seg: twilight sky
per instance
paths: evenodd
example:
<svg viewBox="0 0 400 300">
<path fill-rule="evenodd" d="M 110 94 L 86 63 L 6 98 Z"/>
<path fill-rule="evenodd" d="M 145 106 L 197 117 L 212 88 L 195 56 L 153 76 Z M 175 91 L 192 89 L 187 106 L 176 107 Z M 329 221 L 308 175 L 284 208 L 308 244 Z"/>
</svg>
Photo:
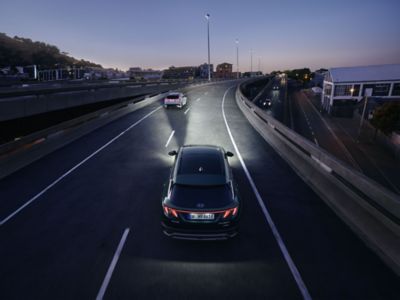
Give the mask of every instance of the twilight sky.
<svg viewBox="0 0 400 300">
<path fill-rule="evenodd" d="M 207 61 L 207 38 L 205 13 L 210 13 L 211 63 L 218 64 L 226 61 L 236 65 L 236 50 L 235 39 L 239 38 L 239 65 L 242 72 L 250 69 L 250 49 L 253 49 L 253 70 L 257 70 L 260 61 L 262 71 L 267 72 L 278 69 L 309 67 L 313 70 L 322 67 L 332 67 L 392 63 L 400 63 L 400 0 L 258 0 L 202 0 L 151 0 L 147 1 L 125 0 L 102 1 L 98 0 L 1 0 L 0 5 L 0 31 L 10 36 L 16 35 L 52 44 L 78 59 L 82 58 L 101 64 L 105 67 L 117 67 L 124 70 L 134 66 L 149 68 L 166 68 L 170 66 L 198 65 Z"/>
</svg>

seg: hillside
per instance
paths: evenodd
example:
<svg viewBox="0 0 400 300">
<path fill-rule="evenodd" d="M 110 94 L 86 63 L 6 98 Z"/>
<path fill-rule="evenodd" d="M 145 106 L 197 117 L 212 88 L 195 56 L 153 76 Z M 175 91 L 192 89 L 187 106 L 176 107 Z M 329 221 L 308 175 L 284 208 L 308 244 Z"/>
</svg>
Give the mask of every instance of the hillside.
<svg viewBox="0 0 400 300">
<path fill-rule="evenodd" d="M 55 46 L 41 42 L 33 41 L 29 39 L 16 36 L 12 38 L 8 36 L 4 33 L 0 33 L 0 67 L 4 67 L 11 66 L 11 67 L 18 66 L 37 65 L 39 69 L 56 68 L 62 68 L 74 65 L 78 67 L 83 67 L 87 66 L 96 67 L 101 67 L 101 65 L 83 60 L 78 60 L 61 51 Z"/>
</svg>

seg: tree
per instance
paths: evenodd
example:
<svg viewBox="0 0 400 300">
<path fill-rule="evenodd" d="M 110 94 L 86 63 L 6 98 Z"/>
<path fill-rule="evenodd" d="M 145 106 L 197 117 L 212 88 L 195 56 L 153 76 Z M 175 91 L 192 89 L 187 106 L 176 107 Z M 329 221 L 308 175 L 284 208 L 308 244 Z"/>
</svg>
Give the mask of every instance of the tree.
<svg viewBox="0 0 400 300">
<path fill-rule="evenodd" d="M 394 131 L 400 129 L 400 102 L 389 102 L 384 104 L 378 108 L 374 111 L 373 118 L 371 121 L 372 125 L 377 129 L 381 131 L 386 135 L 388 135 Z"/>
</svg>

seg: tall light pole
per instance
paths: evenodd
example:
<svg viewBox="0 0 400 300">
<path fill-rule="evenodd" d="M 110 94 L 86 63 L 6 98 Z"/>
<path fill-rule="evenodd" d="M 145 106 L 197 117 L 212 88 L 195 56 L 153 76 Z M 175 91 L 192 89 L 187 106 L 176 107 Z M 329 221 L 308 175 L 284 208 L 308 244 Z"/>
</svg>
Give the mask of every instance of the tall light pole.
<svg viewBox="0 0 400 300">
<path fill-rule="evenodd" d="M 207 20 L 207 30 L 208 46 L 208 81 L 211 81 L 211 74 L 210 57 L 210 41 L 209 28 L 209 24 L 210 14 L 207 13 L 205 16 Z"/>
<path fill-rule="evenodd" d="M 253 74 L 253 49 L 250 49 L 251 62 L 250 67 L 250 77 L 254 76 L 253 75 L 252 72 Z"/>
<path fill-rule="evenodd" d="M 239 41 L 240 40 L 236 39 L 236 54 L 237 70 L 237 80 L 239 77 L 239 46 L 238 48 Z"/>
</svg>

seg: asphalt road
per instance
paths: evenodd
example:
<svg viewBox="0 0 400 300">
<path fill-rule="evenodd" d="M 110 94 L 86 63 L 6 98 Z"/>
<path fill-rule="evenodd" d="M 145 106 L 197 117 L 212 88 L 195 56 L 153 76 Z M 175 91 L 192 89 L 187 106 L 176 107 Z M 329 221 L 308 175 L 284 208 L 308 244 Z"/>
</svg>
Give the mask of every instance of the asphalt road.
<svg viewBox="0 0 400 300">
<path fill-rule="evenodd" d="M 319 115 L 317 111 L 301 92 L 297 91 L 291 91 L 290 96 L 293 120 L 293 129 L 317 145 L 331 153 L 338 158 L 357 169 L 360 170 L 360 168 L 347 150 L 339 140 L 335 136 L 330 128 Z"/>
<path fill-rule="evenodd" d="M 187 92 L 189 105 L 183 109 L 164 109 L 158 102 L 119 119 L 53 153 L 12 175 L 0 181 L 0 299 L 92 299 L 104 295 L 104 299 L 155 299 L 159 298 L 190 299 L 218 298 L 279 299 L 302 299 L 306 290 L 313 299 L 397 299 L 400 292 L 400 279 L 377 258 L 324 203 L 258 134 L 245 119 L 235 103 L 233 81 L 214 85 L 190 88 Z M 193 242 L 172 240 L 163 235 L 160 224 L 162 183 L 167 179 L 173 160 L 166 153 L 182 144 L 217 144 L 236 154 L 230 161 L 240 190 L 244 205 L 239 235 L 232 240 L 219 242 Z M 260 197 L 257 198 L 232 143 L 223 115 L 223 111 L 233 139 Z M 277 232 L 273 232 L 260 205 L 259 199 L 267 209 Z"/>
<path fill-rule="evenodd" d="M 273 117 L 279 121 L 285 124 L 287 122 L 285 114 L 285 86 L 281 80 L 275 77 L 272 78 L 272 83 L 265 87 L 260 93 L 257 98 L 253 100 L 259 107 L 265 110 L 267 114 Z M 267 107 L 263 106 L 263 102 L 268 98 L 271 102 L 271 106 Z M 275 86 L 279 87 L 279 89 L 275 90 L 272 88 Z"/>
</svg>

